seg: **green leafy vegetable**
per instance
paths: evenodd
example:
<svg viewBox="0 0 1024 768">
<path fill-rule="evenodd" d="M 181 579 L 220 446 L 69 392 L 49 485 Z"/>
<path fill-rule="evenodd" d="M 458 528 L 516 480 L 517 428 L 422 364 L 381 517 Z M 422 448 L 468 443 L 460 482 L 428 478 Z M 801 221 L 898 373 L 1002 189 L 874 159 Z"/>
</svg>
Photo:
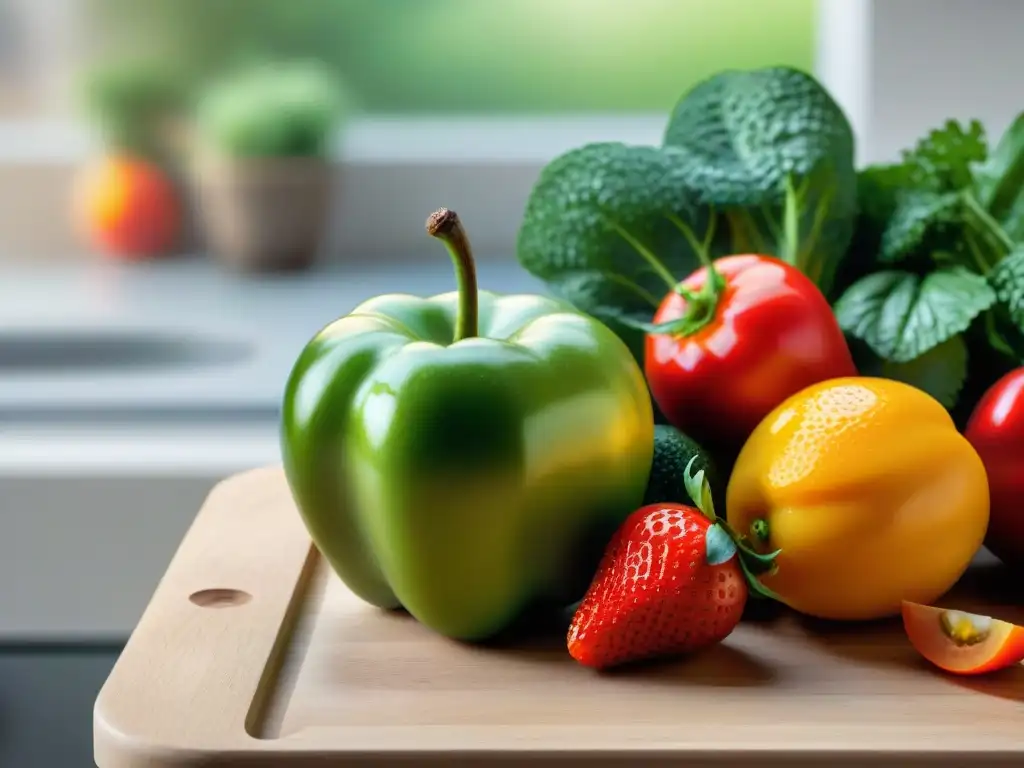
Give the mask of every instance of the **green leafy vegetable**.
<svg viewBox="0 0 1024 768">
<path fill-rule="evenodd" d="M 865 225 L 876 239 L 876 244 L 880 241 L 885 228 L 896 210 L 901 192 L 906 189 L 913 189 L 911 170 L 903 164 L 872 165 L 857 173 L 858 234 L 862 234 Z"/>
<path fill-rule="evenodd" d="M 906 363 L 965 330 L 977 316 L 995 302 L 995 293 L 983 277 L 959 267 L 952 267 L 931 272 L 922 278 L 916 274 L 897 270 L 874 273 L 855 284 L 834 307 L 837 319 L 844 330 L 865 341 L 873 351 L 885 360 L 897 363 Z"/>
<path fill-rule="evenodd" d="M 932 252 L 942 249 L 952 231 L 960 224 L 962 202 L 958 193 L 942 193 L 915 189 L 901 196 L 882 234 L 880 248 L 880 261 L 887 263 L 896 263 L 910 258 L 924 250 Z"/>
<path fill-rule="evenodd" d="M 1005 132 L 986 162 L 979 167 L 976 174 L 979 202 L 1002 226 L 1009 237 L 1016 241 L 1024 239 L 1024 114 L 1022 112 Z"/>
<path fill-rule="evenodd" d="M 857 211 L 853 237 L 846 255 L 840 262 L 831 288 L 825 295 L 833 302 L 852 284 L 878 266 L 882 240 L 886 227 L 895 210 L 900 192 L 908 182 L 908 171 L 903 165 L 874 165 L 859 171 L 857 175 Z"/>
<path fill-rule="evenodd" d="M 577 307 L 606 321 L 642 360 L 644 334 L 661 299 L 705 260 L 740 251 L 772 254 L 803 270 L 829 299 L 852 348 L 861 347 L 859 370 L 911 383 L 934 395 L 959 418 L 995 372 L 1024 362 L 1024 112 L 990 148 L 981 121 L 945 121 L 906 150 L 896 162 L 854 169 L 851 127 L 829 93 L 810 75 L 784 67 L 721 72 L 694 87 L 673 107 L 660 148 L 598 142 L 561 155 L 543 170 L 526 204 L 516 251 L 521 265 Z"/>
<path fill-rule="evenodd" d="M 833 298 L 857 279 L 870 271 L 875 261 L 881 265 L 929 261 L 935 253 L 956 258 L 969 253 L 961 235 L 965 219 L 971 217 L 961 192 L 969 187 L 971 164 L 986 157 L 983 129 L 973 121 L 966 130 L 951 120 L 941 129 L 932 131 L 913 148 L 903 152 L 901 163 L 868 166 L 857 174 L 858 215 L 851 248 L 840 268 L 841 277 Z"/>
<path fill-rule="evenodd" d="M 1024 257 L 1017 227 L 1024 217 L 1024 118 L 1022 114 L 989 153 L 983 128 L 977 120 L 964 125 L 951 120 L 926 135 L 895 164 L 865 168 L 858 175 L 860 209 L 848 264 L 843 265 L 844 286 L 833 306 L 840 324 L 853 342 L 863 342 L 870 352 L 857 361 L 860 372 L 906 381 L 922 388 L 960 415 L 971 406 L 960 402 L 969 381 L 972 398 L 985 388 L 979 377 L 1002 368 L 998 360 L 1021 362 L 1024 345 Z M 969 359 L 966 338 L 972 338 Z"/>
<path fill-rule="evenodd" d="M 911 186 L 940 192 L 965 189 L 973 183 L 972 166 L 987 159 L 987 148 L 984 129 L 979 121 L 971 121 L 966 130 L 957 121 L 949 120 L 942 128 L 931 131 L 911 150 L 903 154 L 904 164 L 910 168 Z"/>
<path fill-rule="evenodd" d="M 688 149 L 687 177 L 701 203 L 740 212 L 735 218 L 754 218 L 753 229 L 767 240 L 756 244 L 794 264 L 827 291 L 836 267 L 850 241 L 856 202 L 856 185 L 853 158 L 854 139 L 849 123 L 829 93 L 807 74 L 786 68 L 768 68 L 752 71 L 726 71 L 697 85 L 675 106 L 665 133 L 664 144 Z M 783 211 L 783 227 L 775 232 L 761 224 L 756 212 L 775 207 Z M 787 185 L 798 179 L 787 197 Z"/>
<path fill-rule="evenodd" d="M 993 241 L 999 235 L 991 231 L 990 222 L 977 218 L 978 204 L 974 198 L 972 168 L 987 158 L 983 127 L 973 120 L 966 129 L 950 120 L 942 129 L 933 130 L 911 150 L 903 153 L 903 162 L 893 174 L 900 184 L 886 202 L 892 205 L 882 232 L 879 255 L 882 263 L 895 263 L 921 258 L 943 257 L 956 259 L 966 256 L 981 264 L 989 263 Z"/>
<path fill-rule="evenodd" d="M 1020 331 L 1024 333 L 1024 246 L 1009 255 L 994 267 L 988 276 L 989 281 L 993 288 L 997 298 L 1005 308 L 1008 317 Z"/>
<path fill-rule="evenodd" d="M 617 143 L 594 143 L 561 155 L 544 168 L 527 202 L 517 241 L 517 257 L 524 268 L 547 283 L 552 291 L 608 323 L 642 360 L 644 323 L 649 321 L 664 295 L 699 266 L 698 249 L 713 258 L 732 252 L 758 251 L 786 259 L 826 286 L 851 237 L 856 200 L 852 133 L 842 112 L 812 76 L 787 68 L 772 68 L 748 72 L 725 72 L 700 83 L 675 106 L 662 147 L 629 146 Z"/>
<path fill-rule="evenodd" d="M 685 181 L 685 164 L 682 150 L 629 146 L 617 143 L 596 143 L 566 153 L 545 167 L 530 197 L 518 239 L 518 260 L 528 271 L 546 281 L 555 293 L 604 321 L 630 343 L 636 355 L 642 355 L 642 332 L 627 324 L 628 320 L 649 320 L 665 293 L 681 278 L 698 267 L 699 259 L 670 217 L 707 227 L 708 210 L 699 210 Z"/>
</svg>

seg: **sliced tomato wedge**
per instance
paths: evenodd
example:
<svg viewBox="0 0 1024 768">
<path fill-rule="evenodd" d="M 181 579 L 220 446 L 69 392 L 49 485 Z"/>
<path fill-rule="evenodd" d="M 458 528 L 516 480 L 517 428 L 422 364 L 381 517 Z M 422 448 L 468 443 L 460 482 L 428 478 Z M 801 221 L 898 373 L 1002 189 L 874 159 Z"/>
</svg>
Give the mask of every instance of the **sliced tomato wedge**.
<svg viewBox="0 0 1024 768">
<path fill-rule="evenodd" d="M 912 645 L 924 658 L 945 671 L 957 674 L 968 675 L 987 673 L 1020 663 L 1024 658 L 1024 627 L 987 616 L 904 601 L 902 605 L 902 615 L 905 631 Z"/>
</svg>

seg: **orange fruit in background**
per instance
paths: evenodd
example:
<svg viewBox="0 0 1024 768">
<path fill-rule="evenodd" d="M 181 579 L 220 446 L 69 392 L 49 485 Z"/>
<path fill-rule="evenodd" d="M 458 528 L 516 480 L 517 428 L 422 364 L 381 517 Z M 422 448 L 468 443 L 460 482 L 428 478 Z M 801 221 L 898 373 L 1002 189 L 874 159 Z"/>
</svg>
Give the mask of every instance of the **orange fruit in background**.
<svg viewBox="0 0 1024 768">
<path fill-rule="evenodd" d="M 76 221 L 85 236 L 92 244 L 110 255 L 134 259 L 139 259 L 164 254 L 176 243 L 181 223 L 180 203 L 175 189 L 165 172 L 153 163 L 137 158 L 113 155 L 102 158 L 79 171 L 74 190 L 74 210 Z"/>
</svg>

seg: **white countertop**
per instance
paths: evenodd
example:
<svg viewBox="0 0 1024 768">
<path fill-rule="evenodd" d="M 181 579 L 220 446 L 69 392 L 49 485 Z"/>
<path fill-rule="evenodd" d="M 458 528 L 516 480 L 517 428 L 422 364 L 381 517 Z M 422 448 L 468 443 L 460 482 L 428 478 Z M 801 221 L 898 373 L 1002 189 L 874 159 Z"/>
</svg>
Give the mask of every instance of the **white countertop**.
<svg viewBox="0 0 1024 768">
<path fill-rule="evenodd" d="M 73 330 L 80 333 L 128 333 L 139 331 L 191 335 L 243 345 L 249 350 L 243 359 L 165 367 L 23 372 L 0 366 L 0 423 L 70 423 L 102 417 L 107 421 L 185 420 L 250 422 L 276 419 L 278 403 L 289 368 L 305 343 L 319 328 L 371 296 L 392 291 L 428 295 L 454 289 L 455 279 L 446 254 L 439 248 L 424 253 L 423 263 L 346 266 L 342 264 L 294 275 L 251 277 L 232 275 L 201 259 L 130 265 L 91 262 L 75 267 L 0 269 L 0 343 L 5 333 Z M 511 259 L 478 264 L 480 287 L 509 293 L 542 291 L 542 286 Z"/>
<path fill-rule="evenodd" d="M 211 486 L 230 474 L 279 461 L 277 412 L 286 377 L 301 348 L 318 329 L 371 296 L 392 291 L 429 295 L 454 289 L 455 279 L 445 252 L 438 248 L 425 250 L 422 264 L 335 265 L 295 276 L 234 277 L 201 260 L 131 265 L 86 262 L 75 268 L 0 269 L 0 356 L 4 340 L 21 334 L 22 350 L 0 358 L 0 585 L 0 640 L 123 640 L 131 631 Z M 44 329 L 61 335 L 70 328 L 91 335 L 145 331 L 233 339 L 251 346 L 249 357 L 220 365 L 195 365 L 130 370 L 83 367 L 19 372 L 12 358 L 35 352 L 23 340 Z M 480 286 L 507 293 L 542 289 L 515 261 L 478 263 Z"/>
</svg>

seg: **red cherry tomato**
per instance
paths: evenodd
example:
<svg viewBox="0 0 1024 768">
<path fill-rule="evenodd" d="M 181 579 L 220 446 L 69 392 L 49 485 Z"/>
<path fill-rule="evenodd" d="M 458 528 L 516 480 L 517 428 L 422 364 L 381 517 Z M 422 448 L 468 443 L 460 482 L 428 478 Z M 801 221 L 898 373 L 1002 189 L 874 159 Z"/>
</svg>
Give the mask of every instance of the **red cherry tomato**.
<svg viewBox="0 0 1024 768">
<path fill-rule="evenodd" d="M 990 497 L 990 518 L 985 544 L 992 553 L 1007 564 L 1024 566 L 1024 366 L 1005 374 L 988 389 L 974 409 L 965 430 L 965 436 L 979 454 L 988 476 Z"/>
<path fill-rule="evenodd" d="M 849 348 L 825 297 L 803 272 L 773 257 L 758 255 L 733 255 L 716 260 L 710 286 L 708 267 L 701 267 L 681 284 L 682 291 L 667 294 L 654 317 L 655 325 L 675 321 L 672 333 L 647 333 L 645 355 L 645 373 L 656 404 L 671 424 L 701 442 L 737 450 L 767 413 L 791 395 L 812 384 L 832 378 L 858 375 Z"/>
</svg>

